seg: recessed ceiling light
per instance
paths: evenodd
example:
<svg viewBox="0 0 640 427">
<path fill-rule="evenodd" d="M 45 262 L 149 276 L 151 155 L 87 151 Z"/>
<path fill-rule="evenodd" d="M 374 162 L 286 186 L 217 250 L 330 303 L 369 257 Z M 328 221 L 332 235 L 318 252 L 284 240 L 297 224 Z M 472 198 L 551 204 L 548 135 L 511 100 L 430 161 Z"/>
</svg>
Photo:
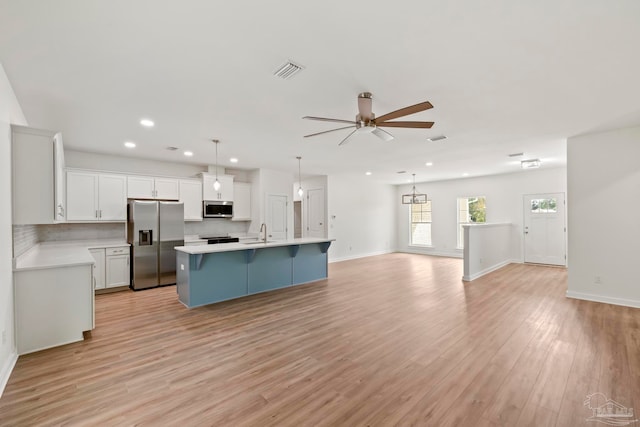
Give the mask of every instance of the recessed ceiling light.
<svg viewBox="0 0 640 427">
<path fill-rule="evenodd" d="M 193 152 L 189 151 L 185 151 L 184 154 L 185 156 L 189 157 L 193 156 Z"/>
<path fill-rule="evenodd" d="M 238 163 L 238 159 L 236 158 L 230 158 L 230 162 L 233 163 Z"/>
<path fill-rule="evenodd" d="M 466 172 L 461 175 L 465 177 L 470 175 L 468 174 L 470 173 L 466 173 Z"/>
<path fill-rule="evenodd" d="M 130 142 L 128 141 L 124 143 L 124 146 L 128 148 L 135 148 L 136 146 L 137 145 L 133 142 Z"/>
<path fill-rule="evenodd" d="M 154 126 L 154 122 L 152 120 L 148 119 L 141 119 L 140 122 L 141 125 L 147 127 L 152 127 Z"/>
<path fill-rule="evenodd" d="M 429 166 L 433 166 L 433 162 L 428 162 L 424 165 Z"/>
<path fill-rule="evenodd" d="M 369 176 L 372 175 L 372 172 L 368 171 L 364 173 L 366 174 L 365 175 Z"/>
</svg>

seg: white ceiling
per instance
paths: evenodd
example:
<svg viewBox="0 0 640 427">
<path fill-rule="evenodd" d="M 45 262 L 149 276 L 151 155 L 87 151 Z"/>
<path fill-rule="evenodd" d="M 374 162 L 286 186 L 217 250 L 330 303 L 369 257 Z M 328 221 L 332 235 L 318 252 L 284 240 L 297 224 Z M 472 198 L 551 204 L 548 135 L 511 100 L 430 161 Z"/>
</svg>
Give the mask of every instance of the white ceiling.
<svg viewBox="0 0 640 427">
<path fill-rule="evenodd" d="M 220 139 L 220 163 L 230 167 L 229 157 L 239 157 L 238 168 L 263 167 L 297 172 L 296 155 L 301 155 L 303 174 L 373 173 L 371 178 L 395 184 L 407 180 L 395 171 L 416 172 L 418 181 L 458 178 L 465 172 L 473 176 L 516 171 L 520 165 L 506 154 L 523 151 L 526 158 L 542 158 L 544 168 L 566 164 L 566 137 L 595 130 L 640 123 L 640 2 L 636 0 L 449 1 L 306 1 L 108 0 L 0 0 L 0 59 L 31 126 L 63 131 L 66 148 L 197 164 L 214 163 L 213 137 Z M 410 118 L 436 122 L 432 129 L 389 129 L 397 138 L 388 144 L 371 135 L 359 135 L 343 147 L 336 146 L 349 129 L 305 140 L 303 135 L 340 126 L 300 119 L 304 114 L 353 120 L 357 111 L 357 93 L 371 91 L 376 115 L 427 100 L 435 107 Z M 288 58 L 307 67 L 303 72 L 286 82 L 271 75 Z M 138 125 L 143 116 L 153 119 L 157 125 L 151 130 Z M 428 136 L 447 135 L 446 141 L 427 142 Z M 133 151 L 122 147 L 126 139 L 139 144 Z M 196 154 L 190 160 L 181 154 L 186 148 Z M 166 151 L 167 146 L 181 147 L 179 152 Z"/>
</svg>

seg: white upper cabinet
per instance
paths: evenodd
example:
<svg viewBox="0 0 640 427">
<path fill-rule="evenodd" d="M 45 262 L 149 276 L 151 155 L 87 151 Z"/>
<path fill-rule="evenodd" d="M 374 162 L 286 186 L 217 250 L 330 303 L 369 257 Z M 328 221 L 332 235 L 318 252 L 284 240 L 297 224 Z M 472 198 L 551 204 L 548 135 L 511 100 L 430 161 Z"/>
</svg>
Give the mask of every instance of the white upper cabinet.
<svg viewBox="0 0 640 427">
<path fill-rule="evenodd" d="M 127 198 L 141 198 L 150 199 L 154 198 L 155 191 L 154 186 L 154 177 L 132 176 L 127 176 Z"/>
<path fill-rule="evenodd" d="M 55 190 L 55 208 L 56 222 L 64 222 L 66 219 L 66 182 L 65 165 L 63 145 L 61 132 L 54 135 L 54 170 L 55 176 L 54 180 Z"/>
<path fill-rule="evenodd" d="M 221 185 L 219 190 L 214 190 L 214 184 L 216 179 L 215 175 L 202 173 L 203 181 L 203 200 L 213 201 L 217 200 L 226 201 L 234 201 L 234 192 L 233 181 L 234 177 L 230 175 L 218 175 L 217 179 Z"/>
<path fill-rule="evenodd" d="M 126 177 L 122 175 L 110 174 L 100 174 L 98 182 L 99 188 L 98 197 L 99 220 L 106 221 L 126 221 L 127 218 Z"/>
<path fill-rule="evenodd" d="M 251 184 L 238 182 L 233 184 L 234 189 L 233 210 L 233 214 L 232 221 L 251 221 Z"/>
<path fill-rule="evenodd" d="M 73 171 L 67 171 L 67 220 L 72 221 L 126 221 L 126 176 L 114 174 L 101 174 L 89 172 Z"/>
<path fill-rule="evenodd" d="M 12 194 L 13 224 L 49 224 L 65 221 L 64 180 L 64 159 L 61 135 L 54 132 L 12 125 Z"/>
<path fill-rule="evenodd" d="M 179 180 L 175 179 L 167 178 L 155 178 L 155 198 L 160 199 L 168 199 L 179 200 Z"/>
<path fill-rule="evenodd" d="M 200 221 L 203 219 L 202 215 L 203 211 L 202 198 L 202 182 L 199 180 L 179 180 L 179 192 L 180 196 L 179 200 L 184 203 L 184 217 L 185 221 Z"/>
<path fill-rule="evenodd" d="M 179 199 L 179 180 L 170 178 L 165 178 L 141 176 L 127 176 L 127 198 L 148 199 L 168 199 L 175 200 Z"/>
</svg>

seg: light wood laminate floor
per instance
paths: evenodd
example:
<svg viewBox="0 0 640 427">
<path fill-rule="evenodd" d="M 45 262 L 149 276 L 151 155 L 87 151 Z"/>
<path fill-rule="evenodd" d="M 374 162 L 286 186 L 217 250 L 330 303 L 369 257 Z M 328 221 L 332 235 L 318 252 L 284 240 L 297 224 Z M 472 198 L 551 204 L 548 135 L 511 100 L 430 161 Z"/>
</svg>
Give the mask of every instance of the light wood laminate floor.
<svg viewBox="0 0 640 427">
<path fill-rule="evenodd" d="M 461 281 L 462 260 L 406 254 L 391 254 L 331 264 L 329 280 L 190 310 L 178 303 L 175 287 L 96 296 L 96 328 L 86 341 L 20 357 L 0 401 L 0 426 L 61 425 L 235 426 L 372 425 L 467 426 L 594 426 L 586 420 L 592 413 L 583 403 L 589 393 L 599 392 L 640 414 L 640 310 L 565 298 L 567 275 L 566 269 L 513 264 L 468 284 Z"/>
</svg>

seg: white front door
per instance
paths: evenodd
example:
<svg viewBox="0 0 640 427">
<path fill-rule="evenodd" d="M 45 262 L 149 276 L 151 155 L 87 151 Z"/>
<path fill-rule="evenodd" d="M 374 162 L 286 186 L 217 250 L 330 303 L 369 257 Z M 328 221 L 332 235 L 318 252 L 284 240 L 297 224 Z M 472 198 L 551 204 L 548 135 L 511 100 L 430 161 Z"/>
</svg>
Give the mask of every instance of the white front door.
<svg viewBox="0 0 640 427">
<path fill-rule="evenodd" d="M 277 240 L 283 240 L 287 239 L 287 211 L 288 199 L 286 195 L 269 194 L 267 197 L 267 207 L 265 220 L 268 234 L 268 239 Z"/>
<path fill-rule="evenodd" d="M 565 193 L 552 193 L 548 194 L 524 195 L 524 262 L 566 266 L 565 231 Z"/>
<path fill-rule="evenodd" d="M 308 190 L 307 199 L 307 220 L 308 218 L 307 227 L 307 236 L 312 237 L 325 238 L 325 213 L 324 192 L 324 188 L 319 188 L 317 189 L 312 189 Z"/>
</svg>

